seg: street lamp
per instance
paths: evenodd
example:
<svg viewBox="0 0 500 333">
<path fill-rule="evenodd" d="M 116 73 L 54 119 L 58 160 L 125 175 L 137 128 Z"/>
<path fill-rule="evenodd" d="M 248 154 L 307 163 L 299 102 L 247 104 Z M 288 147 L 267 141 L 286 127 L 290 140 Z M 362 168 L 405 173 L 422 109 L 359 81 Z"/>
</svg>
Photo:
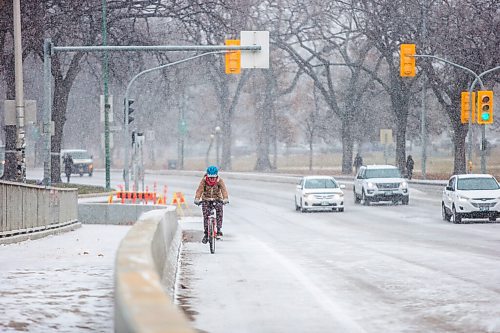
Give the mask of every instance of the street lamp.
<svg viewBox="0 0 500 333">
<path fill-rule="evenodd" d="M 216 126 L 215 129 L 216 148 L 216 164 L 218 168 L 220 165 L 220 136 L 221 128 L 218 126 Z"/>
<path fill-rule="evenodd" d="M 213 144 L 214 138 L 215 137 L 214 134 L 210 134 L 210 141 L 207 151 L 205 160 L 206 164 L 207 167 L 209 164 L 209 156 L 211 148 Z"/>
</svg>

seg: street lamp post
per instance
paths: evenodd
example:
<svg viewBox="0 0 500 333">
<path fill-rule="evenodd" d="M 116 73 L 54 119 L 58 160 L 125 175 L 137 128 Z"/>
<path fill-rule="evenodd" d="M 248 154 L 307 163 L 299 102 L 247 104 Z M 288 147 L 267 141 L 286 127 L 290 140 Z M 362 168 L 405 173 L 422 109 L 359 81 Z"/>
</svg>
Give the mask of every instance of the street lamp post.
<svg viewBox="0 0 500 333">
<path fill-rule="evenodd" d="M 212 147 L 214 139 L 214 134 L 210 134 L 210 141 L 207 151 L 205 160 L 206 164 L 207 167 L 209 164 L 209 157 L 210 151 Z"/>
<path fill-rule="evenodd" d="M 14 38 L 15 77 L 15 95 L 16 117 L 16 161 L 17 165 L 16 180 L 25 183 L 26 179 L 25 150 L 26 143 L 25 142 L 25 115 L 24 98 L 22 55 L 21 30 L 21 15 L 20 0 L 14 0 L 13 4 Z"/>
<path fill-rule="evenodd" d="M 220 136 L 221 128 L 218 126 L 216 126 L 215 129 L 216 148 L 216 163 L 217 167 L 220 167 Z"/>
</svg>

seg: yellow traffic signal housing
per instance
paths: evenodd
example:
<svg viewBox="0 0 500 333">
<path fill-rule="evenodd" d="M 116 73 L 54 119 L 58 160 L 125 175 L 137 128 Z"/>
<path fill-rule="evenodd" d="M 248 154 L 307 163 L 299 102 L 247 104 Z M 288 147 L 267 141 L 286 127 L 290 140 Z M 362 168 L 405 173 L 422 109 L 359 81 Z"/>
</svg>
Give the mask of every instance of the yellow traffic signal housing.
<svg viewBox="0 0 500 333">
<path fill-rule="evenodd" d="M 242 51 L 239 50 L 235 51 L 231 51 L 226 53 L 225 56 L 225 73 L 228 74 L 240 74 L 241 72 L 241 52 Z M 240 45 L 240 40 L 226 40 L 224 45 Z"/>
<path fill-rule="evenodd" d="M 469 123 L 469 115 L 471 114 L 470 105 L 469 92 L 462 92 L 461 95 L 461 124 L 465 124 Z M 475 101 L 475 92 L 472 92 L 472 110 L 471 123 L 475 123 L 476 122 Z"/>
<path fill-rule="evenodd" d="M 400 77 L 414 77 L 416 74 L 416 63 L 414 55 L 416 54 L 416 48 L 415 44 L 400 44 Z"/>
<path fill-rule="evenodd" d="M 493 124 L 493 91 L 478 91 L 477 100 L 477 124 Z"/>
</svg>

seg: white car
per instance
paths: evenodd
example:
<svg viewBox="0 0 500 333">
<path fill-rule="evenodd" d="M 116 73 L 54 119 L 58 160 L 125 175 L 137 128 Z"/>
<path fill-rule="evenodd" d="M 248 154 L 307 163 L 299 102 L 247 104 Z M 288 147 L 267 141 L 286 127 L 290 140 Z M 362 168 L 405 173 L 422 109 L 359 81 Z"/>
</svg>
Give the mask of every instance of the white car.
<svg viewBox="0 0 500 333">
<path fill-rule="evenodd" d="M 306 212 L 304 211 L 317 209 L 326 210 L 324 209 L 342 212 L 344 211 L 344 194 L 342 190 L 346 185 L 339 185 L 333 177 L 327 176 L 304 176 L 296 187 L 295 202 L 295 207 L 297 211 Z"/>
<path fill-rule="evenodd" d="M 494 222 L 500 214 L 500 186 L 496 179 L 491 175 L 485 174 L 461 174 L 452 176 L 449 180 L 447 185 L 443 191 L 442 200 L 442 216 L 444 220 L 456 223 L 461 223 L 463 218 L 482 218 Z"/>
<path fill-rule="evenodd" d="M 409 193 L 408 182 L 402 177 L 398 168 L 390 165 L 368 165 L 360 167 L 360 168 L 354 181 L 353 190 L 355 203 L 363 203 L 364 205 L 368 205 L 372 202 L 390 201 L 395 204 L 400 202 L 404 205 L 408 205 L 409 201 Z"/>
</svg>

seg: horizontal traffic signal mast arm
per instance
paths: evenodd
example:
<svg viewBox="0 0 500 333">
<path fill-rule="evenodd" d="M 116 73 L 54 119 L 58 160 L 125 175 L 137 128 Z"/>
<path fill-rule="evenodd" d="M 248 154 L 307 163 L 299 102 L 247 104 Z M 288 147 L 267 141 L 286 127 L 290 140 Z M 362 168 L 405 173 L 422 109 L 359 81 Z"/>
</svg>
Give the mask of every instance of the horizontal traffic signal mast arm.
<svg viewBox="0 0 500 333">
<path fill-rule="evenodd" d="M 88 52 L 95 51 L 99 52 L 110 51 L 219 51 L 244 50 L 259 51 L 263 48 L 259 45 L 212 45 L 198 46 L 193 46 L 52 46 L 52 51 L 73 52 Z"/>
</svg>

